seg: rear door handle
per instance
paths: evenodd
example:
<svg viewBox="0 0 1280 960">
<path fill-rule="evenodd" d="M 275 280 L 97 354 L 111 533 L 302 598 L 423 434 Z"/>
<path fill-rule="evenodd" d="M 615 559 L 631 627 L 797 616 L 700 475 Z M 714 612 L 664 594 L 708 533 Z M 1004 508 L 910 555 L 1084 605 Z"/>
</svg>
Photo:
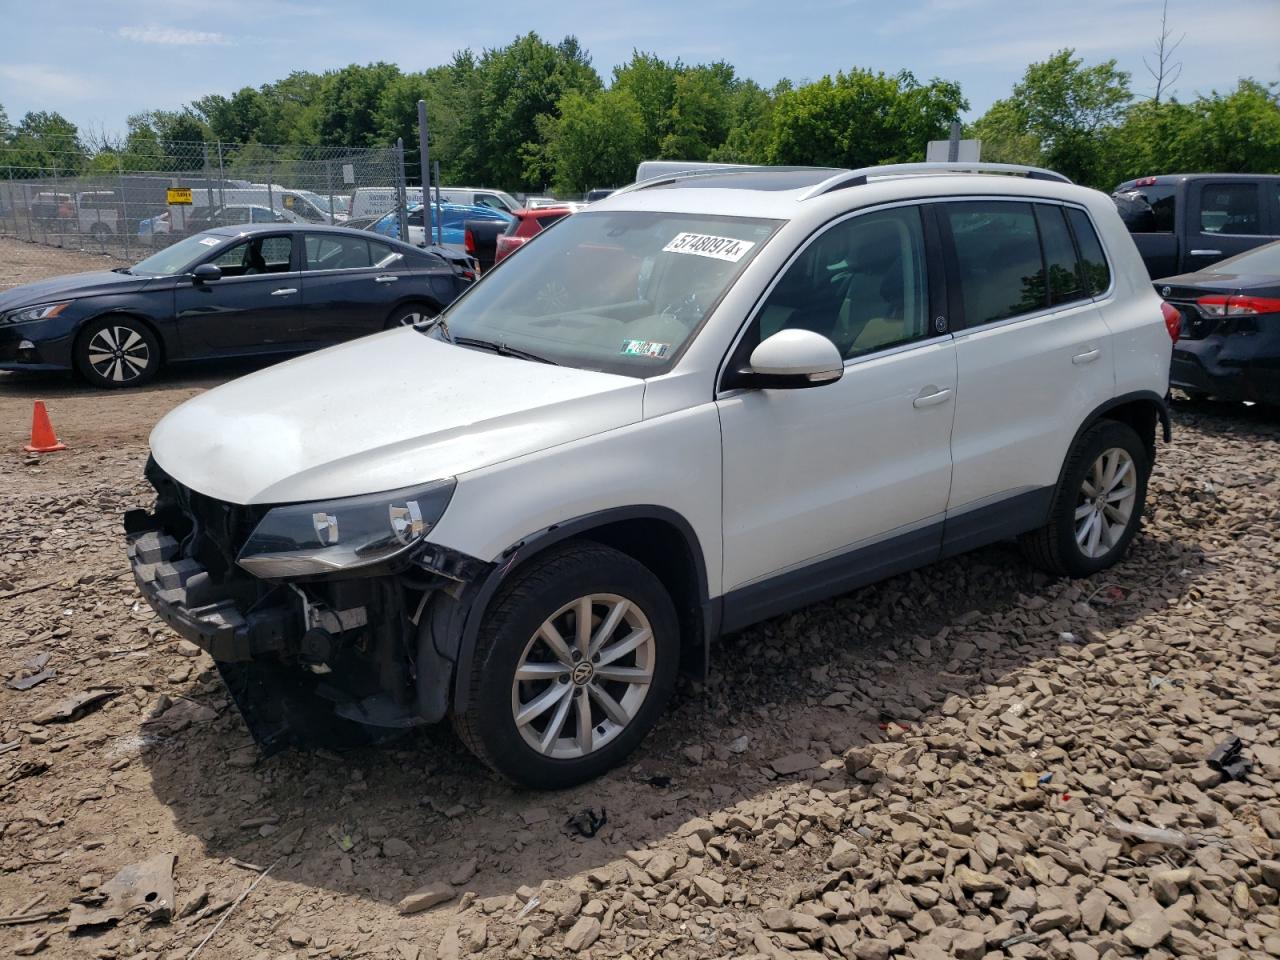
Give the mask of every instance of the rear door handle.
<svg viewBox="0 0 1280 960">
<path fill-rule="evenodd" d="M 915 408 L 923 408 L 933 406 L 944 402 L 951 396 L 951 390 L 948 388 L 936 389 L 931 393 L 920 395 L 912 401 Z"/>
<path fill-rule="evenodd" d="M 1072 363 L 1078 365 L 1089 363 L 1097 359 L 1101 353 L 1100 349 L 1095 348 L 1086 352 L 1073 356 Z"/>
<path fill-rule="evenodd" d="M 274 296 L 278 296 L 289 295 L 297 293 L 297 288 L 280 288 L 273 291 L 271 295 Z"/>
<path fill-rule="evenodd" d="M 374 282 L 379 283 L 385 283 L 396 282 L 399 278 L 396 276 L 386 275 L 382 275 L 374 278 Z"/>
<path fill-rule="evenodd" d="M 1194 256 L 1222 256 L 1222 250 L 1210 249 L 1194 249 L 1189 251 L 1189 255 Z"/>
</svg>

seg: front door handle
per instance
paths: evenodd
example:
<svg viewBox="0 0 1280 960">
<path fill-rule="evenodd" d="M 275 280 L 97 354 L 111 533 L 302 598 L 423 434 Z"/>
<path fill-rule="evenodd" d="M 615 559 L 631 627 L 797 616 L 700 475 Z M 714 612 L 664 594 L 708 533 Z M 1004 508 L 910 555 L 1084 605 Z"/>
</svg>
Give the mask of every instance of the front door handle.
<svg viewBox="0 0 1280 960">
<path fill-rule="evenodd" d="M 274 296 L 280 296 L 289 295 L 297 293 L 297 288 L 280 288 L 273 291 L 271 295 Z"/>
<path fill-rule="evenodd" d="M 933 406 L 945 402 L 950 396 L 952 391 L 948 388 L 942 388 L 940 389 L 935 389 L 930 393 L 923 393 L 912 401 L 915 408 L 923 408 Z"/>
<path fill-rule="evenodd" d="M 1210 249 L 1194 249 L 1189 251 L 1189 255 L 1194 256 L 1222 256 L 1222 250 Z"/>
<path fill-rule="evenodd" d="M 1083 353 L 1073 356 L 1072 363 L 1078 365 L 1089 363 L 1099 358 L 1101 351 L 1097 347 Z"/>
<path fill-rule="evenodd" d="M 396 282 L 399 278 L 396 276 L 386 275 L 382 275 L 374 278 L 374 282 L 379 283 L 385 283 Z"/>
</svg>

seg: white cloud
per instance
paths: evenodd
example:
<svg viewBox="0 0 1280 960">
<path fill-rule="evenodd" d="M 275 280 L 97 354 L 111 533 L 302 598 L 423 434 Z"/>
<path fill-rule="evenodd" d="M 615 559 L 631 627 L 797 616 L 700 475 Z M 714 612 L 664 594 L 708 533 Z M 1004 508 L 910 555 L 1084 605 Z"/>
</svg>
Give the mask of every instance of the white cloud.
<svg viewBox="0 0 1280 960">
<path fill-rule="evenodd" d="M 32 96 L 44 98 L 53 97 L 80 97 L 94 85 L 82 76 L 59 70 L 44 64 L 28 63 L 26 64 L 0 64 L 0 77 L 18 86 L 26 89 Z"/>
<path fill-rule="evenodd" d="M 232 41 L 223 33 L 160 27 L 145 27 L 127 26 L 117 29 L 117 35 L 122 38 L 142 43 L 175 46 L 196 46 L 229 45 Z"/>
</svg>

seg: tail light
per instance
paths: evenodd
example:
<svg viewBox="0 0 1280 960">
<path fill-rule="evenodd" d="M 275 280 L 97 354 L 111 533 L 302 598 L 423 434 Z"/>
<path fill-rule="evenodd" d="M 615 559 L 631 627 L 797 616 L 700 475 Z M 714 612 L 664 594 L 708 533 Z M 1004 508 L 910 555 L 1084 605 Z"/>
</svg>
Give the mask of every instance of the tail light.
<svg viewBox="0 0 1280 960">
<path fill-rule="evenodd" d="M 495 263 L 503 259 L 512 253 L 525 243 L 527 238 L 507 235 L 501 235 L 496 238 L 495 257 Z"/>
<path fill-rule="evenodd" d="M 1208 317 L 1220 317 L 1280 313 L 1280 298 L 1269 298 L 1240 295 L 1210 295 L 1197 299 L 1196 304 L 1202 314 Z"/>
<path fill-rule="evenodd" d="M 464 230 L 464 248 L 467 253 L 474 257 L 477 249 L 474 234 L 470 228 Z"/>
<path fill-rule="evenodd" d="M 1165 325 L 1168 333 L 1172 341 L 1176 343 L 1179 338 L 1182 317 L 1180 311 L 1172 305 L 1166 301 L 1161 301 L 1161 309 Z"/>
<path fill-rule="evenodd" d="M 1135 186 L 1139 187 L 1152 186 L 1157 184 L 1157 178 L 1153 176 L 1147 177 L 1140 178 L 1135 181 Z"/>
</svg>

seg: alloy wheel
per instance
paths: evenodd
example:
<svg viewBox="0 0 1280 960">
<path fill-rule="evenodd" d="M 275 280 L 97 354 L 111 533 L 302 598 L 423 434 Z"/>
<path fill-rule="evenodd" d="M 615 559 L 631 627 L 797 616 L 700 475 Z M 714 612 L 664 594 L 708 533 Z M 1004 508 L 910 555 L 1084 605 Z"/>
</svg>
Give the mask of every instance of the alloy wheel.
<svg viewBox="0 0 1280 960">
<path fill-rule="evenodd" d="M 422 310 L 413 310 L 400 315 L 393 321 L 392 326 L 412 326 L 431 320 L 436 315 Z"/>
<path fill-rule="evenodd" d="M 91 339 L 88 346 L 88 361 L 93 370 L 104 379 L 119 383 L 126 383 L 140 377 L 147 369 L 151 361 L 150 350 L 144 337 L 134 329 L 126 326 L 107 326 L 97 332 Z"/>
<path fill-rule="evenodd" d="M 655 673 L 656 643 L 650 622 L 641 608 L 615 594 L 591 594 L 572 601 L 547 617 L 526 646 L 517 664 L 512 686 L 511 705 L 514 722 L 526 744 L 540 754 L 557 759 L 578 759 L 598 750 L 617 737 L 636 716 L 644 702 Z"/>
<path fill-rule="evenodd" d="M 1074 516 L 1076 543 L 1085 556 L 1094 559 L 1104 556 L 1114 548 L 1123 536 L 1131 521 L 1138 490 L 1137 470 L 1130 454 L 1122 448 L 1113 447 L 1102 452 L 1087 472 L 1081 486 Z"/>
</svg>

